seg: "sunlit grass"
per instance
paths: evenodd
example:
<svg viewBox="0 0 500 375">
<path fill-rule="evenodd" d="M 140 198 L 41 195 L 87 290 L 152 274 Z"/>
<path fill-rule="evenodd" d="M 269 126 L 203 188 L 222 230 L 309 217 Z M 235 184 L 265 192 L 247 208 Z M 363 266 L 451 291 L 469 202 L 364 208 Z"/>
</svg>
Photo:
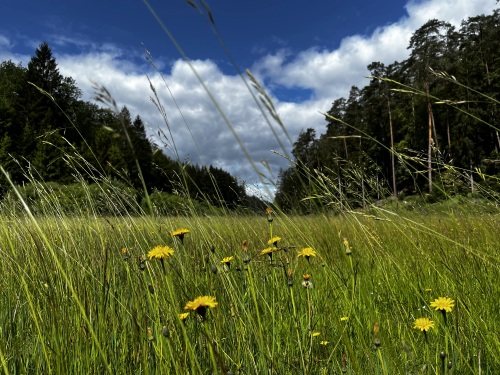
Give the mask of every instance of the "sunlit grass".
<svg viewBox="0 0 500 375">
<path fill-rule="evenodd" d="M 406 373 L 451 371 L 492 374 L 500 367 L 499 311 L 498 217 L 489 213 L 461 211 L 432 216 L 409 212 L 374 211 L 371 215 L 348 214 L 328 216 L 291 217 L 273 213 L 259 216 L 185 217 L 120 217 L 108 218 L 52 216 L 33 219 L 23 215 L 0 217 L 1 284 L 2 296 L 0 350 L 4 372 L 59 373 L 153 373 L 303 373 Z M 443 296 L 455 301 L 443 320 L 442 313 L 431 307 L 431 302 Z M 199 296 L 212 296 L 217 305 L 208 303 L 202 314 L 196 308 L 184 309 Z M 281 236 L 270 257 L 261 254 L 272 239 L 270 231 Z M 415 322 L 424 317 L 435 324 L 423 334 Z M 183 241 L 171 236 L 179 227 L 190 230 Z M 147 255 L 154 250 L 169 249 L 163 259 Z"/>
</svg>

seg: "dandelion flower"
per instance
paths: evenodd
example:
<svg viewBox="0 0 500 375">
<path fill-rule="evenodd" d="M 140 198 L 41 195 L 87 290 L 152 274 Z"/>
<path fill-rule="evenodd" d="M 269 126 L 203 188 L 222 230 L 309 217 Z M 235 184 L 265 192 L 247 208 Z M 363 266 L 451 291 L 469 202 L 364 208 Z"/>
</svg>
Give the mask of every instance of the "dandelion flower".
<svg viewBox="0 0 500 375">
<path fill-rule="evenodd" d="M 271 256 L 272 253 L 274 249 L 275 248 L 269 247 L 267 248 L 263 250 L 262 250 L 260 254 L 263 255 L 269 254 Z"/>
<path fill-rule="evenodd" d="M 185 228 L 181 228 L 172 232 L 172 237 L 176 237 L 178 238 L 183 242 L 184 237 L 187 233 L 191 232 L 187 229 Z"/>
<path fill-rule="evenodd" d="M 230 257 L 226 257 L 221 260 L 221 263 L 224 264 L 229 265 L 230 263 L 234 258 L 233 256 L 228 256 Z"/>
<path fill-rule="evenodd" d="M 324 346 L 325 346 L 329 344 L 329 342 L 325 340 L 324 340 L 319 343 Z"/>
<path fill-rule="evenodd" d="M 342 316 L 340 320 L 343 321 L 347 321 L 350 319 L 346 316 L 343 317 Z"/>
<path fill-rule="evenodd" d="M 268 245 L 272 245 L 276 247 L 278 242 L 281 240 L 281 237 L 276 236 L 272 237 L 268 242 Z"/>
<path fill-rule="evenodd" d="M 272 213 L 272 209 L 270 207 L 266 207 L 266 212 L 268 215 Z"/>
<path fill-rule="evenodd" d="M 316 337 L 320 335 L 320 332 L 313 332 L 312 335 L 312 337 Z"/>
<path fill-rule="evenodd" d="M 316 257 L 316 251 L 309 247 L 308 248 L 304 248 L 298 253 L 298 257 L 305 257 L 309 262 L 310 257 Z"/>
<path fill-rule="evenodd" d="M 194 300 L 187 303 L 185 307 L 185 310 L 189 310 L 196 311 L 203 319 L 206 313 L 207 309 L 208 308 L 213 308 L 217 306 L 218 304 L 215 297 L 213 296 L 199 296 Z"/>
<path fill-rule="evenodd" d="M 221 263 L 226 267 L 229 269 L 230 267 L 230 262 L 235 258 L 232 256 L 228 256 L 230 257 L 226 257 L 221 260 Z"/>
<path fill-rule="evenodd" d="M 174 250 L 168 246 L 164 246 L 158 245 L 148 252 L 148 257 L 150 260 L 154 258 L 155 259 L 165 259 L 169 257 L 174 254 Z"/>
<path fill-rule="evenodd" d="M 420 331 L 426 332 L 433 328 L 434 328 L 434 322 L 428 318 L 419 318 L 415 320 L 413 328 L 418 329 L 422 330 Z"/>
<path fill-rule="evenodd" d="M 125 247 L 124 246 L 121 250 L 121 251 L 123 255 L 127 255 L 127 248 Z"/>
<path fill-rule="evenodd" d="M 451 312 L 454 306 L 454 302 L 455 301 L 450 298 L 446 297 L 439 297 L 432 302 L 431 301 L 430 306 L 435 308 L 435 310 L 440 310 L 445 313 L 447 312 Z"/>
<path fill-rule="evenodd" d="M 181 313 L 179 314 L 179 318 L 182 322 L 183 321 L 189 316 L 189 312 L 185 312 L 187 313 Z"/>
<path fill-rule="evenodd" d="M 309 281 L 310 277 L 310 275 L 308 274 L 303 274 L 302 277 L 304 281 Z"/>
</svg>

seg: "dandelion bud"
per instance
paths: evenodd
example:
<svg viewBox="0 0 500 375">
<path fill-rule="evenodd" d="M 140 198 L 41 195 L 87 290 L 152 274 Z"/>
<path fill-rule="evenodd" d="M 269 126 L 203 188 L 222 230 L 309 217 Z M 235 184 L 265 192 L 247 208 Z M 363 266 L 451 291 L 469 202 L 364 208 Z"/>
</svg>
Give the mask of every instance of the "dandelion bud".
<svg viewBox="0 0 500 375">
<path fill-rule="evenodd" d="M 149 342 L 154 341 L 154 337 L 152 328 L 151 327 L 147 327 L 147 337 Z"/>
<path fill-rule="evenodd" d="M 166 338 L 168 338 L 170 334 L 169 328 L 167 326 L 163 326 L 162 331 L 162 335 Z"/>
<path fill-rule="evenodd" d="M 377 349 L 381 346 L 380 333 L 380 329 L 379 324 L 380 323 L 376 322 L 373 327 L 373 337 L 374 348 Z"/>
</svg>

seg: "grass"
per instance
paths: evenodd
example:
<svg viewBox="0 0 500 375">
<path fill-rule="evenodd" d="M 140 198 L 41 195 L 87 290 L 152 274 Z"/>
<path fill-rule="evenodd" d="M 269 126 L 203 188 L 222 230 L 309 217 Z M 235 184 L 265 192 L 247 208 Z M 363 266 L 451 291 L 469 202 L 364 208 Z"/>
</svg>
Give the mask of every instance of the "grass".
<svg viewBox="0 0 500 375">
<path fill-rule="evenodd" d="M 471 373 L 494 374 L 500 366 L 499 305 L 498 213 L 468 212 L 473 206 L 432 215 L 373 207 L 370 214 L 355 212 L 334 216 L 291 217 L 273 213 L 267 216 L 169 217 L 153 218 L 148 216 L 111 218 L 48 216 L 38 218 L 20 215 L 0 217 L 1 288 L 2 308 L 0 312 L 0 359 L 4 373 L 182 373 L 191 374 L 240 373 L 244 374 L 401 373 Z M 215 297 L 218 305 L 207 310 L 204 320 L 193 311 L 185 320 L 178 319 L 187 302 L 204 295 Z M 450 297 L 456 304 L 444 321 L 441 313 L 430 308 L 430 302 L 439 297 Z M 157 245 L 169 245 L 175 253 L 163 261 L 156 259 L 147 260 L 147 252 Z M 425 333 L 413 327 L 415 320 L 422 317 L 430 318 L 436 326 Z M 270 237 L 281 236 L 272 257 L 260 254 Z M 303 247 L 312 247 L 318 254 L 308 259 L 296 256 Z M 182 226 L 190 230 L 182 242 L 170 234 Z M 229 256 L 234 256 L 228 266 L 220 261 Z M 245 239 L 249 250 L 245 253 L 242 243 Z"/>
<path fill-rule="evenodd" d="M 325 207 L 340 208 L 334 213 L 292 217 L 277 211 L 245 216 L 229 212 L 196 215 L 196 205 L 191 201 L 185 216 L 155 216 L 144 213 L 125 189 L 115 187 L 103 176 L 100 185 L 88 185 L 78 178 L 85 195 L 65 203 L 55 189 L 30 177 L 33 204 L 39 204 L 34 216 L 20 198 L 0 201 L 0 371 L 7 374 L 273 374 L 497 374 L 500 367 L 500 317 L 498 313 L 500 261 L 499 212 L 498 201 L 456 198 L 431 205 L 411 196 L 402 202 L 366 202 L 365 210 L 349 210 L 334 182 L 316 177 L 321 190 L 315 198 L 324 201 Z M 248 76 L 265 110 L 262 118 L 271 117 L 286 134 L 272 101 L 250 72 Z M 442 296 L 453 300 L 453 309 L 445 313 L 431 308 L 431 303 Z M 100 100 L 117 108 L 110 94 L 101 88 Z M 245 152 L 231 124 L 218 105 L 217 109 Z M 182 227 L 189 230 L 182 241 L 171 234 Z M 170 256 L 149 259 L 148 254 L 152 249 Z M 205 299 L 209 306 L 199 307 L 199 296 L 214 297 Z M 148 212 L 155 212 L 153 199 L 147 199 Z M 100 217 L 102 207 L 115 216 Z M 67 206 L 79 215 L 67 216 Z M 268 244 L 273 237 L 281 240 Z"/>
</svg>

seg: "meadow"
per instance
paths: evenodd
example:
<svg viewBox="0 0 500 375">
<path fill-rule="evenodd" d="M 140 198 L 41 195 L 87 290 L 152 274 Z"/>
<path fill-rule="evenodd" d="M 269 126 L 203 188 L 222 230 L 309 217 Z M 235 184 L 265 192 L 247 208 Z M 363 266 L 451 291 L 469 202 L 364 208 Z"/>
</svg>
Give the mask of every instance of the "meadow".
<svg viewBox="0 0 500 375">
<path fill-rule="evenodd" d="M 151 198 L 141 205 L 133 191 L 123 186 L 114 188 L 109 176 L 81 175 L 86 168 L 73 168 L 74 184 L 57 190 L 23 170 L 28 187 L 15 185 L 1 165 L 0 174 L 9 184 L 8 196 L 0 202 L 0 372 L 7 374 L 463 374 L 500 374 L 500 270 L 499 201 L 496 189 L 478 180 L 466 198 L 442 190 L 439 203 L 429 203 L 414 197 L 384 200 L 388 191 L 365 196 L 366 176 L 348 163 L 352 175 L 361 176 L 358 210 L 351 207 L 336 181 L 309 169 L 302 168 L 305 180 L 314 182 L 319 190 L 302 200 L 323 200 L 319 213 L 301 216 L 286 214 L 272 204 L 260 213 L 246 214 L 190 200 L 180 185 L 178 195 L 171 194 L 172 205 L 183 206 L 176 215 L 165 215 Z M 271 99 L 250 72 L 246 73 L 258 96 L 253 96 L 267 122 L 268 114 L 286 134 Z M 198 75 L 197 76 L 251 164 L 255 165 L 234 129 Z M 118 114 L 117 105 L 106 89 L 97 87 L 97 99 Z M 384 145 L 409 171 L 410 158 Z M 167 134 L 170 126 L 153 86 L 153 102 L 165 116 Z M 452 165 L 438 165 L 467 178 L 472 171 L 456 171 Z M 137 172 L 144 186 L 143 197 L 149 194 L 136 157 Z M 72 161 L 87 165 L 84 157 L 66 157 Z M 171 39 L 170 34 L 146 1 L 145 3 Z M 430 93 L 411 91 L 429 100 Z M 479 179 L 486 180 L 480 169 L 476 169 Z M 172 39 L 189 65 L 189 59 Z M 53 101 L 50 94 L 34 86 Z M 289 159 L 285 146 L 282 154 Z M 427 164 L 423 158 L 418 168 Z"/>
<path fill-rule="evenodd" d="M 498 208 L 486 201 L 449 201 L 437 205 L 415 206 L 403 203 L 335 214 L 288 216 L 272 209 L 259 215 L 199 215 L 163 217 L 145 215 L 102 217 L 87 215 L 67 216 L 58 212 L 56 203 L 52 215 L 34 215 L 4 210 L 0 220 L 0 292 L 0 367 L 5 374 L 131 373 L 224 374 L 497 374 L 500 368 L 499 253 L 500 246 Z M 430 304 L 443 296 L 437 303 L 438 311 Z"/>
</svg>

